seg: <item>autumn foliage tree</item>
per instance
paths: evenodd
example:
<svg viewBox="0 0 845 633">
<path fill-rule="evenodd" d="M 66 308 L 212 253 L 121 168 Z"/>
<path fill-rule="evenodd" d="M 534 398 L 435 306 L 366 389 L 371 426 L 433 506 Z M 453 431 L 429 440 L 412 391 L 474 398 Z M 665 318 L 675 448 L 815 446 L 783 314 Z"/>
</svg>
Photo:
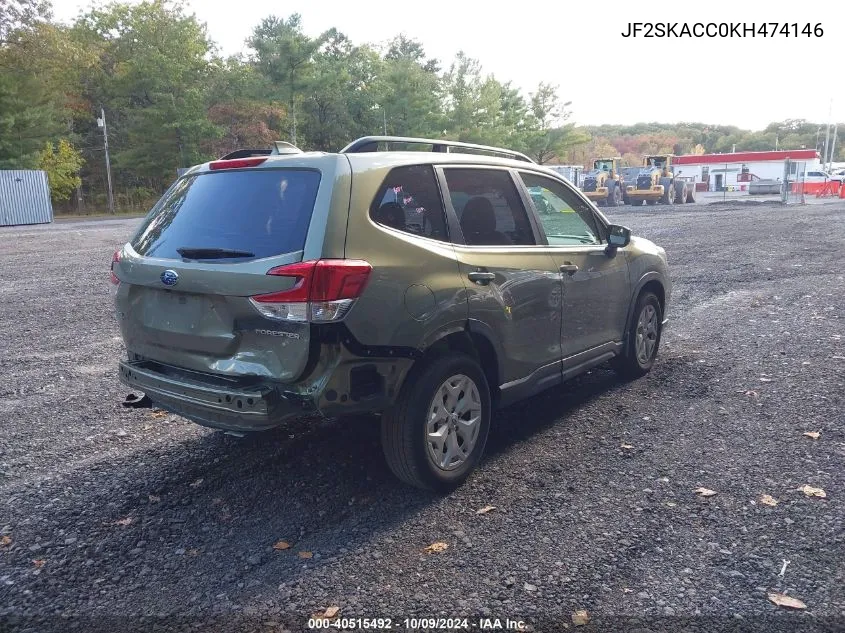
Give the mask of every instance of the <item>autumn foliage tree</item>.
<svg viewBox="0 0 845 633">
<path fill-rule="evenodd" d="M 52 201 L 57 202 L 69 201 L 74 191 L 82 184 L 78 173 L 84 162 L 81 153 L 77 150 L 65 139 L 60 139 L 54 149 L 53 143 L 47 143 L 39 155 L 38 168 L 45 171 L 47 175 Z"/>
<path fill-rule="evenodd" d="M 202 23 L 182 0 L 124 0 L 97 4 L 68 25 L 52 21 L 48 0 L 0 0 L 0 168 L 37 168 L 49 143 L 55 156 L 61 153 L 60 138 L 79 150 L 85 162 L 77 172 L 86 209 L 105 208 L 106 177 L 102 132 L 96 121 L 102 107 L 108 121 L 113 184 L 119 206 L 146 209 L 177 176 L 177 170 L 243 147 L 267 146 L 273 140 L 293 140 L 303 149 L 335 151 L 356 137 L 377 133 L 452 139 L 513 148 L 541 163 L 558 162 L 590 165 L 595 158 L 617 154 L 631 164 L 640 164 L 643 153 L 676 153 L 809 147 L 821 148 L 825 135 L 821 125 L 798 119 L 775 123 L 760 131 L 700 123 L 575 126 L 570 105 L 556 86 L 545 81 L 527 92 L 487 71 L 481 62 L 462 52 L 450 61 L 430 57 L 423 43 L 401 34 L 381 44 L 356 43 L 336 27 L 310 34 L 299 15 L 269 16 L 256 24 L 242 54 L 222 58 Z M 845 127 L 842 123 L 836 143 L 839 157 L 845 156 Z"/>
</svg>

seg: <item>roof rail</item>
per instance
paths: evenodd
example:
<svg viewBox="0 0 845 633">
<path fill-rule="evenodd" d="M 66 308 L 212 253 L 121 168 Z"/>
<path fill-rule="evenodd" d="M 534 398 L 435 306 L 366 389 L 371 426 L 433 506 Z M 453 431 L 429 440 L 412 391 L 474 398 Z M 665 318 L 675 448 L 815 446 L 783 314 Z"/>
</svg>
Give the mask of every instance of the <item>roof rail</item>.
<svg viewBox="0 0 845 633">
<path fill-rule="evenodd" d="M 246 148 L 233 151 L 219 158 L 218 160 L 227 160 L 256 156 L 283 155 L 298 154 L 303 152 L 293 144 L 283 141 L 274 141 L 271 147 L 267 148 Z"/>
<path fill-rule="evenodd" d="M 380 144 L 400 143 L 408 145 L 431 145 L 434 152 L 453 153 L 461 153 L 460 149 L 475 150 L 467 153 L 485 153 L 531 163 L 536 162 L 524 154 L 513 150 L 495 147 L 449 140 L 391 136 L 366 136 L 352 142 L 342 149 L 339 153 L 357 153 L 381 151 L 391 151 L 389 147 L 385 150 L 378 149 Z M 455 148 L 454 152 L 450 152 L 450 148 Z"/>
</svg>

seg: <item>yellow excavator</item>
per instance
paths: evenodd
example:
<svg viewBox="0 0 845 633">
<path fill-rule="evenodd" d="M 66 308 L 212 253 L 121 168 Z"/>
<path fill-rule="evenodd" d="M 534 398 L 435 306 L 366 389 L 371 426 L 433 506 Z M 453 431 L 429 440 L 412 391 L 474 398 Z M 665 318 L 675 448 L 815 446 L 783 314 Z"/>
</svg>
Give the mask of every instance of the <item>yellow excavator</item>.
<svg viewBox="0 0 845 633">
<path fill-rule="evenodd" d="M 636 181 L 626 185 L 625 197 L 628 205 L 639 206 L 644 201 L 650 206 L 658 203 L 671 205 L 677 203 L 681 204 L 695 202 L 694 194 L 695 188 L 694 183 L 677 178 L 673 172 L 672 161 L 673 154 L 665 155 L 648 155 L 644 157 L 643 164 L 637 176 Z"/>
<path fill-rule="evenodd" d="M 611 158 L 599 158 L 594 161 L 592 170 L 585 173 L 581 190 L 587 198 L 599 205 L 615 206 L 623 204 L 625 192 L 621 178 L 621 156 Z"/>
</svg>

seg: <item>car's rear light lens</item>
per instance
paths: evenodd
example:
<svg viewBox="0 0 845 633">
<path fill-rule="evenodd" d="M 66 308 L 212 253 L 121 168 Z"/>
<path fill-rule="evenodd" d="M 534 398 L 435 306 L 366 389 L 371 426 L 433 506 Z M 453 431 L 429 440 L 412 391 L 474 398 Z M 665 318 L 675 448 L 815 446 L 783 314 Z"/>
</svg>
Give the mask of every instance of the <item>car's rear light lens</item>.
<svg viewBox="0 0 845 633">
<path fill-rule="evenodd" d="M 359 260 L 317 260 L 277 267 L 268 271 L 268 275 L 295 278 L 294 286 L 287 290 L 274 293 L 253 296 L 249 299 L 259 312 L 266 317 L 277 320 L 307 322 L 329 322 L 341 320 L 350 310 L 358 297 L 362 294 L 372 269 L 369 263 Z"/>
<path fill-rule="evenodd" d="M 246 158 L 223 160 L 213 161 L 209 163 L 209 170 L 215 170 L 232 169 L 253 167 L 261 164 L 267 160 L 267 157 L 251 157 Z"/>
<path fill-rule="evenodd" d="M 120 281 L 114 272 L 114 268 L 116 263 L 120 262 L 120 249 L 114 251 L 112 258 L 110 269 L 110 282 L 116 286 L 120 284 Z"/>
</svg>

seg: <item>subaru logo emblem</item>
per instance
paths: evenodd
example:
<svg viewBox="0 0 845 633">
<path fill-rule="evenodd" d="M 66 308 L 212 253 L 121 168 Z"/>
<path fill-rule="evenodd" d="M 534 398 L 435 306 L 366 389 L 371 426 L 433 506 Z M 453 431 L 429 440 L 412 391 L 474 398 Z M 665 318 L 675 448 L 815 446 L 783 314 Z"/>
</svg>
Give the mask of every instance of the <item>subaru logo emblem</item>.
<svg viewBox="0 0 845 633">
<path fill-rule="evenodd" d="M 169 269 L 162 272 L 160 278 L 163 284 L 169 286 L 173 286 L 177 284 L 179 279 L 179 275 L 174 271 Z"/>
</svg>

